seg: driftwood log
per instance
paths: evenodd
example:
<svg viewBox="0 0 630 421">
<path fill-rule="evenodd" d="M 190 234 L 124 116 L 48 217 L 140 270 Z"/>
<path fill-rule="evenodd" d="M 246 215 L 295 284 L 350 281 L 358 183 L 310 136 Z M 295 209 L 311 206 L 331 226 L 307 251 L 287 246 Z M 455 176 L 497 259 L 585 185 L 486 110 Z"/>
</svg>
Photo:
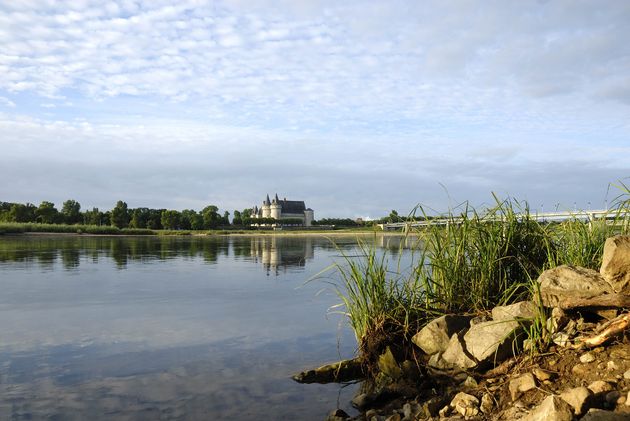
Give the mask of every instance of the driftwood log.
<svg viewBox="0 0 630 421">
<path fill-rule="evenodd" d="M 365 374 L 360 359 L 356 358 L 354 359 L 344 360 L 331 364 L 325 365 L 315 369 L 302 372 L 292 376 L 293 380 L 300 383 L 320 383 L 345 382 L 364 378 Z"/>
<path fill-rule="evenodd" d="M 582 340 L 581 345 L 592 348 L 599 346 L 611 339 L 622 333 L 630 327 L 630 313 L 625 313 L 601 326 L 598 333 Z"/>
</svg>

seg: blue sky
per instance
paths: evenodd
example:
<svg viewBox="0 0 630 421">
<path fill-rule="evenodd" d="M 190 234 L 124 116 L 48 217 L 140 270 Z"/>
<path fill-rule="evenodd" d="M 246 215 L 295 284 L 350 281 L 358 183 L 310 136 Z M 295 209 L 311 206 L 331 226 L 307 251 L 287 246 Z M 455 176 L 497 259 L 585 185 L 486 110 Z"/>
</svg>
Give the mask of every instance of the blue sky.
<svg viewBox="0 0 630 421">
<path fill-rule="evenodd" d="M 617 193 L 607 192 L 608 184 L 630 177 L 630 3 L 625 1 L 296 1 L 237 0 L 229 1 L 12 1 L 0 5 L 0 201 L 28 202 L 77 200 L 85 207 L 111 208 L 120 198 L 132 206 L 200 209 L 210 203 L 230 211 L 259 204 L 267 193 L 304 201 L 321 217 L 379 217 L 396 208 L 403 214 L 419 203 L 440 211 L 465 199 L 478 206 L 491 201 L 491 192 L 528 201 L 532 208 L 600 208 Z"/>
</svg>

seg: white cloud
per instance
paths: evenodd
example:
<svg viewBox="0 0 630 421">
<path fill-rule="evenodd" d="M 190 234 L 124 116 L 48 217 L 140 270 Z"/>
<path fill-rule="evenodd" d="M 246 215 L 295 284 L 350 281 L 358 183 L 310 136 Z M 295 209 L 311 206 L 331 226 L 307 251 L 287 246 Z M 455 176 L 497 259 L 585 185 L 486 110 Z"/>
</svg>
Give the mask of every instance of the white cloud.
<svg viewBox="0 0 630 421">
<path fill-rule="evenodd" d="M 285 177 L 272 166 L 305 171 L 297 180 L 315 190 L 308 177 L 318 177 L 332 190 L 339 180 L 320 175 L 315 170 L 354 180 L 360 190 L 379 183 L 380 176 L 397 186 L 444 182 L 465 186 L 474 180 L 482 191 L 505 184 L 501 177 L 484 175 L 485 168 L 493 164 L 513 174 L 564 159 L 587 164 L 616 178 L 627 159 L 630 135 L 629 100 L 630 34 L 630 8 L 623 2 L 576 3 L 572 2 L 418 2 L 248 1 L 159 1 L 145 2 L 11 2 L 0 7 L 0 105 L 18 105 L 21 114 L 3 116 L 3 152 L 19 161 L 36 150 L 47 151 L 60 168 L 68 157 L 104 166 L 141 154 L 146 162 L 175 157 L 182 168 L 197 164 L 201 155 L 219 169 L 202 177 L 215 177 L 232 171 L 249 174 L 240 184 L 220 183 L 224 190 L 213 194 L 227 200 L 234 188 L 250 191 L 246 179 L 257 179 L 256 190 L 270 184 L 283 184 Z M 357 213 L 378 214 L 364 197 L 357 197 Z M 57 154 L 53 145 L 72 146 Z M 180 201 L 195 201 L 192 191 Z M 158 166 L 147 166 L 146 171 L 159 171 Z M 369 174 L 373 168 L 388 174 Z M 522 188 L 516 178 L 504 177 Z M 398 191 L 401 202 L 407 193 Z"/>
</svg>

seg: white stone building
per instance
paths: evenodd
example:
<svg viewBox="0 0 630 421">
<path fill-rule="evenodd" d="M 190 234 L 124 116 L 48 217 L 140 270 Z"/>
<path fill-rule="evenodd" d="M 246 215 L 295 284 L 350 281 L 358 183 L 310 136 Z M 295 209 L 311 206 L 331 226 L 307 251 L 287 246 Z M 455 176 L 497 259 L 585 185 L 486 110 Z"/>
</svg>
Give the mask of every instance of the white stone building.
<svg viewBox="0 0 630 421">
<path fill-rule="evenodd" d="M 314 212 L 311 208 L 306 208 L 304 201 L 294 201 L 285 199 L 279 200 L 277 193 L 271 202 L 268 194 L 260 208 L 258 206 L 254 206 L 251 218 L 253 223 L 256 223 L 255 219 L 260 218 L 273 218 L 277 220 L 288 219 L 300 219 L 303 226 L 310 227 L 314 219 Z"/>
</svg>

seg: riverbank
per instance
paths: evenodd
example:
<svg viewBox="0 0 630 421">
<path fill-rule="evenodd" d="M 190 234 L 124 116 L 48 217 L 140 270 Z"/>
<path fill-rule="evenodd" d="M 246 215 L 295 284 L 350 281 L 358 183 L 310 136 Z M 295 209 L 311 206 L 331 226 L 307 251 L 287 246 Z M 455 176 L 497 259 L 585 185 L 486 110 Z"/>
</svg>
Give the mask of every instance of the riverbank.
<svg viewBox="0 0 630 421">
<path fill-rule="evenodd" d="M 326 236 L 363 235 L 388 235 L 398 236 L 402 234 L 394 232 L 384 232 L 379 229 L 353 228 L 331 229 L 314 229 L 266 230 L 250 230 L 240 229 L 228 230 L 224 229 L 195 231 L 191 230 L 158 230 L 127 228 L 119 228 L 112 226 L 78 225 L 50 224 L 24 223 L 0 223 L 0 235 L 4 234 L 59 235 L 102 235 L 145 236 L 233 236 L 237 235 L 246 236 L 258 235 L 281 236 Z"/>
<path fill-rule="evenodd" d="M 591 370 L 602 376 L 604 372 L 589 366 L 587 376 L 576 377 L 572 362 L 588 350 L 574 347 L 609 329 L 607 322 L 623 327 L 603 341 L 614 347 L 610 352 L 597 344 L 591 352 L 607 355 L 630 354 L 630 339 L 626 333 L 630 320 L 630 290 L 613 285 L 616 278 L 606 278 L 607 288 L 593 292 L 594 280 L 602 281 L 606 251 L 604 245 L 621 235 L 627 268 L 620 277 L 630 283 L 630 192 L 626 191 L 615 202 L 615 217 L 586 222 L 577 219 L 555 224 L 540 223 L 529 214 L 527 206 L 509 199 L 479 213 L 468 207 L 461 214 L 449 216 L 451 224 L 431 226 L 416 233 L 420 239 L 413 250 L 415 258 L 410 268 L 393 267 L 373 249 L 364 248 L 363 259 L 348 259 L 338 266 L 340 299 L 358 343 L 357 361 L 361 364 L 364 378 L 363 390 L 352 402 L 361 412 L 357 420 L 516 419 L 525 414 L 528 420 L 572 420 L 578 412 L 558 418 L 536 415 L 546 399 L 519 400 L 517 381 L 531 380 L 527 390 L 544 390 L 543 396 L 554 396 L 574 388 L 592 386 Z M 590 391 L 601 399 L 586 408 L 613 409 L 627 417 L 625 405 L 630 384 L 625 380 L 626 361 L 615 361 L 615 384 L 607 377 L 608 400 L 599 392 Z M 553 278 L 555 282 L 573 284 L 576 298 L 569 307 L 540 300 L 545 293 L 541 279 L 546 272 L 573 267 L 576 273 Z M 548 371 L 555 365 L 556 383 L 534 378 L 533 368 Z M 418 335 L 440 344 L 426 347 Z M 526 313 L 513 315 L 512 307 L 527 309 Z M 330 420 L 349 419 L 342 414 L 335 413 Z M 608 362 L 596 356 L 592 361 L 600 365 Z M 565 325 L 553 318 L 563 313 Z M 560 406 L 554 399 L 544 405 Z M 596 301 L 579 300 L 598 297 Z M 514 408 L 523 409 L 518 415 Z M 591 294 L 585 297 L 579 291 Z"/>
</svg>

